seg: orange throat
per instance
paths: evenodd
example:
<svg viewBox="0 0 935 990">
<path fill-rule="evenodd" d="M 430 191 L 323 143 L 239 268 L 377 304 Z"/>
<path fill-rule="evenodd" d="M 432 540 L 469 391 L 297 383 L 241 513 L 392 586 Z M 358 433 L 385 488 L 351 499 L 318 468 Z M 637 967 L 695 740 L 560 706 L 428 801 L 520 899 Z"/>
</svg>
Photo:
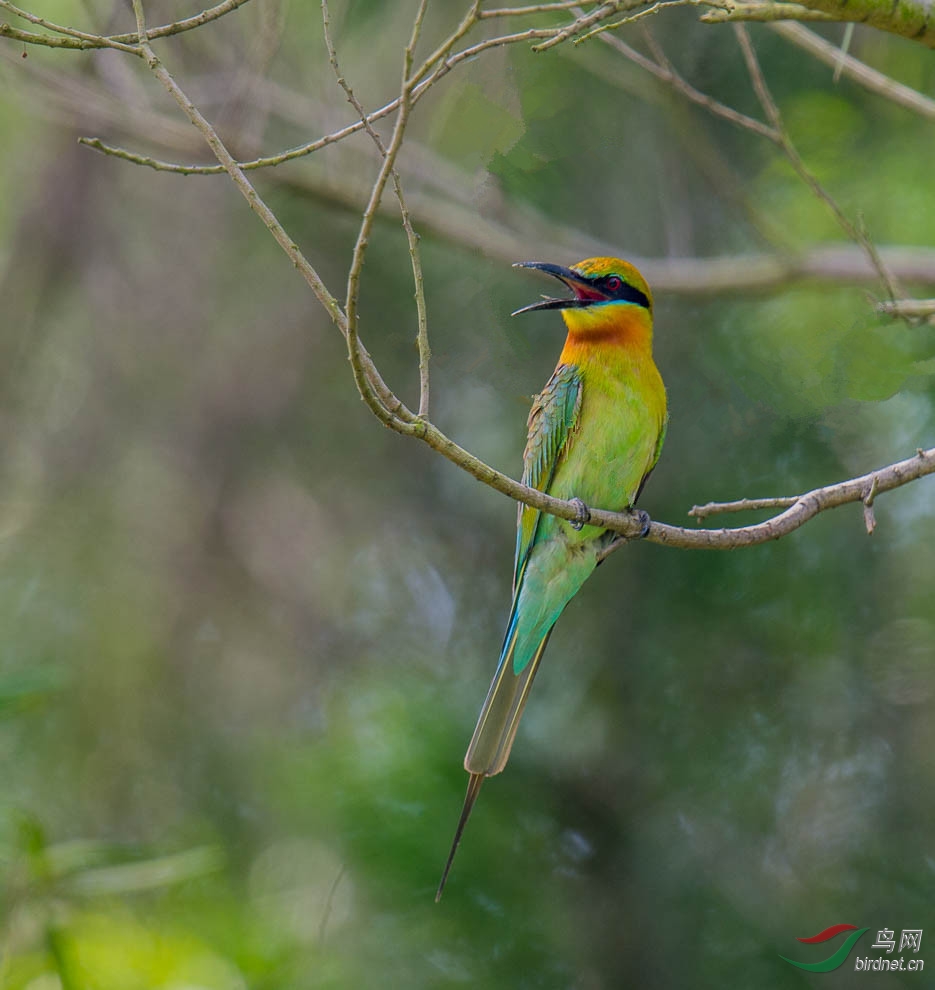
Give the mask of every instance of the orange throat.
<svg viewBox="0 0 935 990">
<path fill-rule="evenodd" d="M 614 306 L 609 313 L 598 308 L 564 310 L 562 314 L 569 332 L 559 360 L 560 364 L 580 364 L 596 357 L 600 352 L 621 351 L 634 355 L 640 354 L 651 355 L 652 345 L 652 320 L 648 311 L 642 307 L 628 306 L 619 308 Z"/>
</svg>

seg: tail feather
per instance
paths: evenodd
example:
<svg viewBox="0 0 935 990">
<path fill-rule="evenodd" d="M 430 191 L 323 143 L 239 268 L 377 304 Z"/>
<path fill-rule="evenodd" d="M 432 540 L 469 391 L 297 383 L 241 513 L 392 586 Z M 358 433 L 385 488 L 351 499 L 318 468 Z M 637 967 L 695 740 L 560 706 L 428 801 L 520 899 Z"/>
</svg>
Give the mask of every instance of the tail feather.
<svg viewBox="0 0 935 990">
<path fill-rule="evenodd" d="M 449 854 L 438 886 L 435 898 L 436 903 L 440 902 L 445 885 L 459 844 L 465 827 L 469 818 L 484 779 L 484 774 L 471 774 L 463 806 Z"/>
<path fill-rule="evenodd" d="M 502 771 L 506 765 L 532 684 L 550 635 L 551 629 L 544 636 L 529 662 L 517 674 L 514 670 L 513 658 L 517 640 L 515 624 L 504 646 L 500 661 L 481 711 L 464 760 L 465 769 L 472 774 L 494 775 Z"/>
<path fill-rule="evenodd" d="M 466 796 L 445 867 L 436 894 L 436 903 L 440 901 L 459 843 L 485 778 L 498 773 L 505 767 L 534 677 L 551 632 L 547 632 L 530 660 L 518 674 L 514 673 L 513 658 L 517 638 L 515 622 L 511 621 L 499 664 L 478 720 L 464 763 L 470 775 Z"/>
</svg>

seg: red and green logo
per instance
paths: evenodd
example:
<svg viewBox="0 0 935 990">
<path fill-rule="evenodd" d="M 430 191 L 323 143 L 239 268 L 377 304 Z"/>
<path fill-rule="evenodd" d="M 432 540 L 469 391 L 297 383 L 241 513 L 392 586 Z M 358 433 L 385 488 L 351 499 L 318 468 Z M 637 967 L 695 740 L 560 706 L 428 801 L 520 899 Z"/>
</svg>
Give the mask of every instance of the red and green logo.
<svg viewBox="0 0 935 990">
<path fill-rule="evenodd" d="M 808 944 L 815 944 L 827 942 L 846 931 L 853 932 L 848 937 L 831 956 L 818 962 L 810 963 L 800 962 L 784 956 L 779 956 L 785 961 L 803 970 L 816 973 L 826 973 L 838 968 L 843 964 L 858 941 L 869 928 L 861 928 L 848 924 L 837 924 L 827 928 L 816 935 L 806 938 L 797 938 L 800 942 Z"/>
</svg>

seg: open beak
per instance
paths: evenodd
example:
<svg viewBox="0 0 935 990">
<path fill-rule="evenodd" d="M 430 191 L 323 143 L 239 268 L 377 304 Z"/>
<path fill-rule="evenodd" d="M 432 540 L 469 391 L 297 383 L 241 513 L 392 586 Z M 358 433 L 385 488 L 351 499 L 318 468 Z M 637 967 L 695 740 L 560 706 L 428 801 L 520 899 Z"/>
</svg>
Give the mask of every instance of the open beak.
<svg viewBox="0 0 935 990">
<path fill-rule="evenodd" d="M 512 315 L 538 310 L 582 308 L 607 298 L 595 289 L 588 279 L 571 269 L 550 263 L 526 261 L 515 263 L 513 267 L 531 268 L 542 271 L 555 277 L 575 293 L 573 298 L 559 298 L 544 296 L 541 301 L 517 309 Z"/>
</svg>

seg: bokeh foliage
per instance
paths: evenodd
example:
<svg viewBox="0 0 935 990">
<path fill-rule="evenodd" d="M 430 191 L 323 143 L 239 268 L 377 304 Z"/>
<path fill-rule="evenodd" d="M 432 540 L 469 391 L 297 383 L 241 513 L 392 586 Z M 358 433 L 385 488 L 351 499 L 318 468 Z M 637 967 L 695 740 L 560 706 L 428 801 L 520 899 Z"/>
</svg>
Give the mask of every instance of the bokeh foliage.
<svg viewBox="0 0 935 990">
<path fill-rule="evenodd" d="M 381 430 L 355 394 L 341 337 L 224 177 L 180 179 L 96 156 L 73 141 L 89 131 L 138 148 L 159 135 L 133 129 L 137 113 L 175 120 L 143 69 L 115 55 L 16 50 L 0 51 L 0 430 L 0 985 L 15 990 L 82 990 L 397 987 L 847 987 L 849 972 L 810 977 L 778 958 L 807 956 L 795 940 L 837 922 L 923 929 L 932 918 L 935 798 L 935 497 L 929 480 L 880 498 L 877 534 L 867 539 L 858 506 L 838 510 L 777 544 L 722 555 L 633 545 L 602 567 L 558 624 L 507 774 L 487 784 L 440 907 L 431 900 L 465 786 L 460 759 L 493 667 L 508 606 L 513 507 L 418 445 Z M 417 108 L 404 169 L 495 219 L 504 202 L 536 209 L 636 256 L 709 255 L 838 241 L 838 228 L 770 146 L 695 111 L 596 42 L 539 56 L 517 46 L 461 67 Z M 800 491 L 893 461 L 932 441 L 935 330 L 883 321 L 854 286 L 790 285 L 759 296 L 657 298 L 657 352 L 673 409 L 667 447 L 642 503 L 654 517 L 678 523 L 693 502 Z M 562 338 L 555 314 L 508 320 L 541 286 L 448 236 L 422 238 L 433 351 L 433 417 L 451 436 L 501 469 L 518 473 L 528 398 L 548 377 Z M 935 216 L 932 124 L 856 88 L 764 31 L 752 31 L 766 72 L 807 163 L 880 243 L 929 244 Z M 314 7 L 288 5 L 268 76 L 283 89 L 277 103 L 253 78 L 272 15 L 261 3 L 160 50 L 223 133 L 255 128 L 267 149 L 298 143 L 352 119 L 328 69 Z M 340 288 L 357 228 L 342 181 L 373 174 L 372 151 L 361 137 L 257 181 L 332 288 Z M 402 230 L 380 220 L 364 274 L 362 334 L 390 383 L 409 396 L 416 385 L 412 291 Z M 332 11 L 345 72 L 368 107 L 393 95 L 410 6 L 359 1 Z M 732 33 L 677 12 L 655 22 L 666 51 L 697 86 L 756 112 Z M 852 51 L 926 92 L 935 91 L 935 64 L 927 49 L 858 29 Z M 922 976 L 864 976 L 868 987 L 923 987 Z M 80 24 L 88 8 L 62 0 L 42 13 Z M 431 4 L 426 32 L 440 32 L 460 7 Z M 150 3 L 153 21 L 189 12 Z"/>
</svg>

